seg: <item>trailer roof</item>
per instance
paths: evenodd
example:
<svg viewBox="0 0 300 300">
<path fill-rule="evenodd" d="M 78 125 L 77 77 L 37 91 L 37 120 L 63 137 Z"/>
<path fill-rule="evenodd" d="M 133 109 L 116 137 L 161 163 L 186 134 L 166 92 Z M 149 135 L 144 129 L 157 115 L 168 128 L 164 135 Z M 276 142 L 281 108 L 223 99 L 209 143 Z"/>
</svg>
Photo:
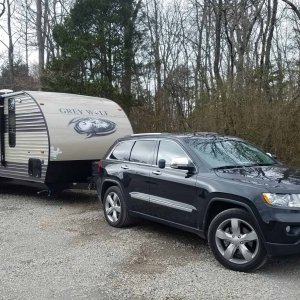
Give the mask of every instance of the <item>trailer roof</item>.
<svg viewBox="0 0 300 300">
<path fill-rule="evenodd" d="M 111 100 L 99 97 L 97 97 L 82 95 L 63 93 L 50 92 L 38 91 L 26 91 L 24 92 L 28 94 L 31 96 L 37 101 L 41 101 L 46 102 L 51 101 L 49 102 L 58 101 L 66 101 L 70 100 L 70 101 L 74 100 L 79 101 L 106 101 L 113 102 Z"/>
</svg>

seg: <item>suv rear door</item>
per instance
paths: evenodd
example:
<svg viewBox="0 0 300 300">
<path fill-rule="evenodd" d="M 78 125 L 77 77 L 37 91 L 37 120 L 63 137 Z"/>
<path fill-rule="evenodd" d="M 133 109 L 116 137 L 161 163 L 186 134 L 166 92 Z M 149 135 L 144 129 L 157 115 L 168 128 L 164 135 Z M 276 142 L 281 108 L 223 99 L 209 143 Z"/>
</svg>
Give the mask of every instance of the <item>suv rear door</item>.
<svg viewBox="0 0 300 300">
<path fill-rule="evenodd" d="M 122 183 L 123 190 L 128 201 L 128 210 L 149 214 L 149 180 L 150 168 L 153 162 L 155 149 L 157 144 L 156 140 L 150 139 L 140 140 L 127 140 L 119 142 L 112 151 L 108 159 L 105 163 L 106 174 L 104 180 L 117 180 Z"/>
<path fill-rule="evenodd" d="M 157 140 L 136 140 L 134 144 L 130 154 L 129 161 L 125 162 L 121 165 L 121 170 L 123 178 L 121 179 L 124 187 L 127 194 L 128 204 L 129 210 L 144 213 L 149 214 L 149 181 L 150 169 L 153 162 L 155 149 L 156 148 Z"/>
</svg>

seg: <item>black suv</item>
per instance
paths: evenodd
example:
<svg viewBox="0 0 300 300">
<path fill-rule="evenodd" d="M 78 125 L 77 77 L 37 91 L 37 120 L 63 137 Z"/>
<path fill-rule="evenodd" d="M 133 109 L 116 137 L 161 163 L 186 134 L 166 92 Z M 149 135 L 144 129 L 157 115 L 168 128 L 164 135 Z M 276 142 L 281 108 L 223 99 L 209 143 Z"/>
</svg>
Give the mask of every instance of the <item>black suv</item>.
<svg viewBox="0 0 300 300">
<path fill-rule="evenodd" d="M 280 163 L 270 154 L 239 138 L 209 133 L 199 133 L 195 134 L 141 134 L 129 136 L 116 141 L 103 160 L 99 162 L 99 177 L 97 183 L 98 194 L 103 203 L 105 217 L 110 226 L 121 227 L 128 225 L 133 217 L 140 217 L 156 221 L 198 234 L 201 238 L 207 238 L 212 251 L 217 260 L 226 267 L 238 271 L 247 271 L 259 268 L 266 262 L 268 256 L 285 254 L 300 253 L 300 172 L 286 167 Z"/>
</svg>

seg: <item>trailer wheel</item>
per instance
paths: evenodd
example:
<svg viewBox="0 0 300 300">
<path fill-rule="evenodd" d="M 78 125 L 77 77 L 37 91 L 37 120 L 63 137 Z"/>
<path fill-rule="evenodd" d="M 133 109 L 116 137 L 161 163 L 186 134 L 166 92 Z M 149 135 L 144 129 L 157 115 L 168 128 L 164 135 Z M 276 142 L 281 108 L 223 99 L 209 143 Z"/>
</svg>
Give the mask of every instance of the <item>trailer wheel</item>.
<svg viewBox="0 0 300 300">
<path fill-rule="evenodd" d="M 104 214 L 105 218 L 109 225 L 113 226 L 114 227 L 119 227 L 119 228 L 128 226 L 131 222 L 131 219 L 129 215 L 128 216 L 128 211 L 126 203 L 122 192 L 120 188 L 116 186 L 111 186 L 113 187 L 108 188 L 104 196 L 103 206 Z"/>
</svg>

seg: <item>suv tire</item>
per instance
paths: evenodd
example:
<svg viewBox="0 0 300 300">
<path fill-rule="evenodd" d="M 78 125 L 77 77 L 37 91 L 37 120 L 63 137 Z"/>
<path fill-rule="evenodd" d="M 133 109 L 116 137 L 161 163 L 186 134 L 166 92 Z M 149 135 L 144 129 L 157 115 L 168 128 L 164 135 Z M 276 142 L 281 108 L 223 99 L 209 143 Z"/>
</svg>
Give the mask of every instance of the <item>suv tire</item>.
<svg viewBox="0 0 300 300">
<path fill-rule="evenodd" d="M 126 203 L 122 192 L 120 188 L 116 186 L 111 187 L 106 190 L 103 201 L 103 209 L 105 218 L 109 225 L 120 228 L 120 227 L 124 227 L 128 226 L 131 222 L 131 219 L 129 215 L 128 216 L 128 211 Z"/>
<path fill-rule="evenodd" d="M 224 267 L 237 271 L 245 272 L 257 269 L 264 265 L 267 260 L 267 254 L 262 240 L 259 234 L 255 223 L 249 213 L 241 209 L 235 208 L 226 210 L 218 214 L 211 222 L 208 231 L 208 239 L 209 245 L 215 257 Z"/>
</svg>

